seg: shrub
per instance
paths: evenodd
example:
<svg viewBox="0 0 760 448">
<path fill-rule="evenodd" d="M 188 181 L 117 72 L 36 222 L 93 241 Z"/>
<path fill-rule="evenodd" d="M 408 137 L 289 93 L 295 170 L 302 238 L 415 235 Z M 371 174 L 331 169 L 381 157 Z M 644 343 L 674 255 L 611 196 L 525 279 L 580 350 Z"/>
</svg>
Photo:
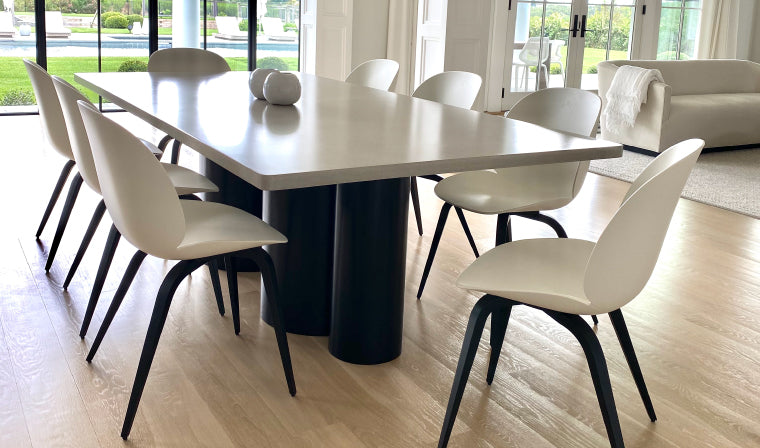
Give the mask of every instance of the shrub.
<svg viewBox="0 0 760 448">
<path fill-rule="evenodd" d="M 587 74 L 596 74 L 598 73 L 598 69 L 596 65 L 594 65 L 587 68 L 586 71 Z"/>
<path fill-rule="evenodd" d="M 142 23 L 143 19 L 143 17 L 139 14 L 131 14 L 127 16 L 126 15 L 128 25 L 130 25 L 136 22 L 141 23 Z"/>
<path fill-rule="evenodd" d="M 122 29 L 126 29 L 129 24 L 127 17 L 120 13 L 110 16 L 106 20 L 102 22 L 103 28 Z"/>
<path fill-rule="evenodd" d="M 0 106 L 12 106 L 31 105 L 36 104 L 35 98 L 31 90 L 25 89 L 15 89 L 6 92 L 0 99 Z"/>
<path fill-rule="evenodd" d="M 257 59 L 256 68 L 263 68 L 276 69 L 282 71 L 287 71 L 289 67 L 287 63 L 282 59 L 278 57 L 265 57 L 260 59 Z"/>
<path fill-rule="evenodd" d="M 298 29 L 295 23 L 285 23 L 284 26 L 284 30 L 287 31 L 297 31 Z"/>
<path fill-rule="evenodd" d="M 101 14 L 101 24 L 105 23 L 105 22 L 107 19 L 116 15 L 121 15 L 121 13 L 117 11 L 108 11 Z"/>
<path fill-rule="evenodd" d="M 239 26 L 239 30 L 242 31 L 248 31 L 249 27 L 248 26 L 248 20 L 246 19 L 244 19 L 240 21 Z"/>
<path fill-rule="evenodd" d="M 147 63 L 141 60 L 131 59 L 122 62 L 118 68 L 118 72 L 142 72 L 147 71 Z"/>
</svg>

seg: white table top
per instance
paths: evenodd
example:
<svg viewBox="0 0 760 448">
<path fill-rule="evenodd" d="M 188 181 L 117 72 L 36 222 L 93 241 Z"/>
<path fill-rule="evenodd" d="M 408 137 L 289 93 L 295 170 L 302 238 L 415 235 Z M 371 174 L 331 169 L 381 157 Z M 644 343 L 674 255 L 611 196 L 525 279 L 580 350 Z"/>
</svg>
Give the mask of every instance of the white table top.
<svg viewBox="0 0 760 448">
<path fill-rule="evenodd" d="M 260 189 L 276 190 L 421 175 L 591 159 L 621 157 L 622 148 L 620 144 L 557 133 L 530 124 L 405 96 L 299 73 L 302 85 L 302 98 L 293 106 L 275 106 L 254 98 L 248 90 L 248 72 L 230 72 L 210 77 L 163 73 L 76 73 L 77 81 L 196 150 L 206 157 Z"/>
</svg>

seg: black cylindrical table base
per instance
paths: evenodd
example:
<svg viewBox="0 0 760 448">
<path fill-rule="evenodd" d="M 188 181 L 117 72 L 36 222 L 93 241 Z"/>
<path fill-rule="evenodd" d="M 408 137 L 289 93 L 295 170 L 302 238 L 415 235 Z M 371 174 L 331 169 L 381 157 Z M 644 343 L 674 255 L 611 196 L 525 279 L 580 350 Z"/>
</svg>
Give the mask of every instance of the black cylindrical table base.
<svg viewBox="0 0 760 448">
<path fill-rule="evenodd" d="M 331 354 L 344 361 L 359 364 L 379 364 L 396 358 L 401 354 L 406 260 L 406 242 L 410 188 L 410 178 L 400 178 L 338 185 L 336 202 L 335 261 L 333 288 L 332 319 L 329 344 Z"/>
<path fill-rule="evenodd" d="M 308 335 L 327 336 L 330 329 L 330 311 L 332 296 L 333 254 L 335 223 L 335 186 L 327 186 L 264 192 L 263 220 L 288 237 L 288 244 L 265 246 L 275 265 L 279 286 L 280 300 L 283 305 L 284 325 L 287 332 Z M 272 324 L 271 311 L 267 303 L 266 292 L 262 284 L 261 305 L 261 315 L 266 322 Z"/>
</svg>

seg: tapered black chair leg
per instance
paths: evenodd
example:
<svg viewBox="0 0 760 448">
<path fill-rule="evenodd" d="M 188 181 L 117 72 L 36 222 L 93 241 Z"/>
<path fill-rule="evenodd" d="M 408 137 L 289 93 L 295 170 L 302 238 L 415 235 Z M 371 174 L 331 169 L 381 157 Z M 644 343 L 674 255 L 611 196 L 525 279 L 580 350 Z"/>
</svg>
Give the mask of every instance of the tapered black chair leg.
<svg viewBox="0 0 760 448">
<path fill-rule="evenodd" d="M 240 333 L 239 295 L 238 294 L 237 267 L 237 262 L 234 256 L 225 256 L 224 259 L 225 268 L 227 273 L 228 284 L 230 299 L 230 306 L 232 311 L 234 331 L 236 335 Z"/>
<path fill-rule="evenodd" d="M 256 248 L 251 251 L 251 256 L 260 269 L 270 308 L 276 311 L 272 315 L 272 322 L 274 327 L 279 350 L 289 392 L 291 396 L 296 396 L 296 388 L 287 338 L 283 322 L 283 314 L 282 305 L 279 299 L 279 294 L 278 285 L 275 268 L 272 260 L 269 254 L 262 248 Z"/>
<path fill-rule="evenodd" d="M 114 296 L 104 319 L 88 354 L 86 358 L 87 362 L 91 362 L 95 355 L 127 292 L 138 270 L 147 254 L 138 250 L 133 256 L 126 270 Z"/>
<path fill-rule="evenodd" d="M 212 258 L 207 264 L 218 308 L 219 314 L 223 317 L 225 313 L 225 309 L 223 300 L 223 296 L 218 270 L 218 262 L 216 258 Z"/>
<path fill-rule="evenodd" d="M 498 362 L 512 308 L 512 303 L 501 298 L 499 300 L 505 303 L 503 307 L 494 311 L 491 316 L 491 326 L 490 345 L 491 349 L 487 375 L 487 384 L 491 384 L 493 380 Z"/>
<path fill-rule="evenodd" d="M 422 294 L 438 247 L 447 218 L 450 208 L 451 210 L 452 205 L 448 203 L 444 203 L 440 213 L 439 218 L 430 250 L 424 269 L 417 295 L 417 298 L 420 299 Z"/>
<path fill-rule="evenodd" d="M 412 202 L 416 220 L 418 232 L 420 236 L 423 235 L 423 228 L 421 214 L 420 204 L 418 191 L 418 187 L 416 177 L 412 176 L 411 178 L 410 187 L 411 185 L 410 191 Z"/>
<path fill-rule="evenodd" d="M 612 324 L 621 346 L 624 354 L 649 417 L 652 422 L 655 422 L 657 418 L 638 362 L 630 336 L 621 309 L 609 313 Z"/>
<path fill-rule="evenodd" d="M 466 236 L 476 258 L 479 258 L 479 253 L 473 237 L 470 230 L 463 212 L 461 208 L 455 206 L 455 210 L 457 214 Z"/>
<path fill-rule="evenodd" d="M 498 215 L 497 219 L 497 223 L 495 241 L 495 246 L 506 243 L 512 241 L 511 220 L 511 215 L 507 213 L 503 213 Z"/>
<path fill-rule="evenodd" d="M 171 163 L 176 165 L 178 162 L 179 157 L 180 153 L 180 149 L 182 144 L 181 142 L 175 139 L 175 140 L 172 146 L 171 159 Z"/>
<path fill-rule="evenodd" d="M 39 238 L 47 222 L 62 191 L 66 181 L 71 171 L 75 164 L 74 160 L 68 160 L 62 169 L 49 201 L 37 230 L 36 234 L 36 238 Z"/>
<path fill-rule="evenodd" d="M 112 225 L 109 233 L 93 286 L 92 290 L 79 334 L 81 338 L 85 337 L 103 287 L 121 235 L 114 225 Z"/>
<path fill-rule="evenodd" d="M 505 299 L 487 295 L 481 298 L 475 305 L 470 315 L 456 372 L 438 444 L 439 448 L 447 446 L 455 421 L 461 401 L 482 334 L 485 323 L 489 315 L 504 306 Z"/>
<path fill-rule="evenodd" d="M 598 317 L 596 315 L 592 315 L 591 317 L 592 319 L 592 323 L 593 321 L 594 325 L 598 325 L 599 324 Z"/>
<path fill-rule="evenodd" d="M 550 226 L 554 230 L 558 237 L 563 238 L 567 238 L 567 235 L 564 229 L 558 221 L 551 217 L 537 212 L 531 213 L 516 213 L 516 215 L 537 221 L 541 222 Z"/>
<path fill-rule="evenodd" d="M 157 296 L 141 355 L 124 422 L 121 433 L 121 437 L 126 440 L 130 432 L 147 379 L 150 369 L 175 291 L 182 280 L 190 273 L 205 263 L 208 259 L 197 259 L 195 260 L 182 260 L 173 267 L 167 275 L 162 283 Z"/>
<path fill-rule="evenodd" d="M 98 204 L 94 212 L 79 248 L 70 268 L 63 285 L 64 290 L 67 289 L 83 257 L 106 210 L 104 200 L 101 200 Z"/>
<path fill-rule="evenodd" d="M 602 349 L 596 336 L 592 329 L 580 316 L 552 311 L 544 310 L 549 316 L 569 330 L 576 337 L 583 349 L 586 356 L 595 389 L 610 442 L 612 448 L 623 448 L 624 444 L 621 429 L 612 391 L 608 370 Z"/>
<path fill-rule="evenodd" d="M 56 254 L 69 219 L 83 180 L 81 174 L 77 173 L 70 183 L 69 190 L 56 231 L 48 256 L 45 267 L 45 272 L 49 271 Z"/>
</svg>

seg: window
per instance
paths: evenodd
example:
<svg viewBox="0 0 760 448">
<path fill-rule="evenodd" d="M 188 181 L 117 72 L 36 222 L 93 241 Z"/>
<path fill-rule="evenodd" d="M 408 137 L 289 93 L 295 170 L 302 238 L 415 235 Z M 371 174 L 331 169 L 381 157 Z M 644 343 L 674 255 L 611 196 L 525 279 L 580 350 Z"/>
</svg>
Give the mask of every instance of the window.
<svg viewBox="0 0 760 448">
<path fill-rule="evenodd" d="M 696 44 L 701 16 L 702 0 L 663 0 L 662 5 L 656 59 L 661 60 L 683 60 L 694 59 L 696 55 Z"/>
</svg>

